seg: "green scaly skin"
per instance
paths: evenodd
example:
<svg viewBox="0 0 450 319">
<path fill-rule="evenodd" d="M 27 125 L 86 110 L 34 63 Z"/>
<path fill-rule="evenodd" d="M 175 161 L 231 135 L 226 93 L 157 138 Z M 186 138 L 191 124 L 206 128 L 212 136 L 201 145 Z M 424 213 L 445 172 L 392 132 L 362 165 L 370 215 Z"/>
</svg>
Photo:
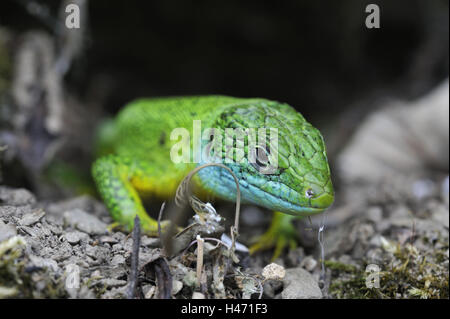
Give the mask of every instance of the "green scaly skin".
<svg viewBox="0 0 450 319">
<path fill-rule="evenodd" d="M 212 127 L 223 131 L 226 128 L 278 128 L 278 168 L 269 175 L 260 173 L 255 166 L 247 161 L 248 148 L 246 146 L 244 159 L 236 163 L 222 163 L 231 169 L 239 180 L 242 202 L 261 206 L 274 211 L 275 216 L 269 229 L 250 250 L 252 251 L 276 247 L 274 258 L 278 256 L 285 245 L 294 246 L 296 234 L 291 221 L 293 216 L 302 217 L 321 212 L 331 205 L 334 195 L 323 139 L 320 133 L 289 105 L 260 98 L 236 98 L 224 96 L 188 97 L 143 99 L 132 102 L 123 109 L 114 121 L 108 124 L 107 135 L 103 142 L 103 149 L 107 149 L 111 153 L 98 158 L 93 165 L 93 176 L 100 194 L 115 221 L 131 231 L 136 213 L 140 218 L 143 231 L 150 235 L 157 235 L 157 222 L 147 215 L 141 201 L 143 197 L 173 198 L 177 187 L 183 178 L 199 163 L 173 163 L 170 158 L 170 151 L 173 145 L 180 140 L 170 140 L 172 130 L 176 128 L 186 128 L 193 137 L 193 120 L 202 120 L 202 129 Z M 236 187 L 230 174 L 218 167 L 209 167 L 200 170 L 195 178 L 195 182 L 199 188 L 222 199 L 235 201 Z"/>
</svg>

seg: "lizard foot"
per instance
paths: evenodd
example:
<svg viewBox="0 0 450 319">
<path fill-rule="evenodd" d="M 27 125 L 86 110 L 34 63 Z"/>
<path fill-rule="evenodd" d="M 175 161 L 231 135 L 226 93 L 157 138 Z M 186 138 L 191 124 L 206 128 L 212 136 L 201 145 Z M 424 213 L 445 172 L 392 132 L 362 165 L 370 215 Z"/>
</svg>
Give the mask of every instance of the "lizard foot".
<svg viewBox="0 0 450 319">
<path fill-rule="evenodd" d="M 145 223 L 141 225 L 141 227 L 143 231 L 143 233 L 151 237 L 157 237 L 159 236 L 158 225 L 156 221 L 155 221 L 151 223 Z M 160 222 L 161 228 L 161 233 L 165 234 L 164 233 L 169 230 L 172 224 L 173 223 L 169 220 L 164 220 Z M 181 228 L 177 226 L 175 226 L 175 233 L 178 232 Z"/>
<path fill-rule="evenodd" d="M 297 245 L 297 237 L 296 230 L 294 226 L 291 221 L 293 216 L 288 215 L 277 212 L 276 211 L 271 224 L 268 230 L 262 235 L 258 237 L 253 241 L 255 242 L 250 248 L 250 254 L 260 251 L 267 250 L 274 248 L 274 252 L 272 256 L 271 261 L 273 261 L 280 256 L 286 246 L 289 246 L 290 249 L 295 249 Z"/>
</svg>

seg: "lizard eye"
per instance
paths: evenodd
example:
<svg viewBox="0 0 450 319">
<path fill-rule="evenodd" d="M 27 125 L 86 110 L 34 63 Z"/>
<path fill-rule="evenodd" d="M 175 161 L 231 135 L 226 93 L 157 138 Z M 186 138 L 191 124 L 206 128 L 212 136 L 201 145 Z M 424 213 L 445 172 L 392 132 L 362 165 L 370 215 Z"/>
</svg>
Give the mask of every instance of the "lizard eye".
<svg viewBox="0 0 450 319">
<path fill-rule="evenodd" d="M 311 188 L 309 188 L 305 191 L 305 195 L 307 198 L 311 198 L 313 197 L 315 193 L 314 192 Z"/>
</svg>

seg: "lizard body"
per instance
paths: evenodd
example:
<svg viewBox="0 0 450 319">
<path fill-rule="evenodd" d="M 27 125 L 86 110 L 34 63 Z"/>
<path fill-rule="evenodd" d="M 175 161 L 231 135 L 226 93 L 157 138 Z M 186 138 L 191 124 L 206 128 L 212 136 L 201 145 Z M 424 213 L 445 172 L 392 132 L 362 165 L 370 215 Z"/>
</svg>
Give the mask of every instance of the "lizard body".
<svg viewBox="0 0 450 319">
<path fill-rule="evenodd" d="M 269 230 L 254 248 L 261 249 L 277 244 L 278 254 L 284 245 L 293 243 L 295 235 L 291 223 L 292 216 L 306 216 L 321 212 L 332 204 L 334 196 L 323 138 L 318 130 L 306 121 L 302 115 L 286 104 L 259 98 L 238 98 L 223 96 L 194 96 L 186 97 L 143 99 L 132 102 L 122 109 L 112 124 L 109 139 L 110 154 L 101 157 L 94 162 L 92 171 L 98 190 L 113 218 L 128 229 L 132 230 L 135 214 L 139 215 L 143 230 L 152 235 L 156 235 L 157 227 L 156 221 L 147 215 L 141 201 L 142 197 L 172 198 L 182 179 L 197 165 L 204 163 L 174 163 L 170 156 L 171 150 L 178 141 L 171 139 L 172 130 L 183 127 L 192 137 L 194 120 L 200 120 L 203 128 L 215 128 L 223 131 L 226 128 L 276 128 L 278 132 L 278 161 L 276 170 L 269 174 L 261 174 L 258 165 L 247 160 L 229 163 L 223 161 L 235 174 L 239 181 L 243 203 L 255 204 L 277 212 Z M 236 187 L 232 177 L 226 170 L 216 167 L 209 167 L 200 170 L 194 180 L 199 188 L 222 199 L 235 201 Z M 245 148 L 245 159 L 249 154 L 249 148 Z"/>
</svg>

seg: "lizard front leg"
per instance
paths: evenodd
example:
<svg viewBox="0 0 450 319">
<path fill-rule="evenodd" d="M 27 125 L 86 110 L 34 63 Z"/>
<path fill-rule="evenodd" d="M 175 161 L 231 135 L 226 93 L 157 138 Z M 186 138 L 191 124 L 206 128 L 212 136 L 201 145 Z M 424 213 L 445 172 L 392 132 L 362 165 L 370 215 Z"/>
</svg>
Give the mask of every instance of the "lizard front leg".
<svg viewBox="0 0 450 319">
<path fill-rule="evenodd" d="M 126 158 L 115 155 L 108 155 L 95 161 L 92 168 L 92 174 L 98 190 L 113 219 L 130 232 L 133 228 L 135 215 L 139 216 L 142 228 L 145 233 L 151 236 L 157 236 L 158 230 L 157 221 L 148 216 L 143 206 L 142 202 L 136 189 L 132 183 L 132 178 L 137 174 L 136 169 L 138 166 L 134 164 L 131 159 Z"/>
<path fill-rule="evenodd" d="M 295 228 L 292 222 L 295 216 L 290 215 L 279 212 L 274 212 L 274 215 L 272 219 L 271 224 L 266 232 L 262 235 L 257 238 L 255 243 L 250 247 L 250 253 L 252 254 L 258 251 L 270 249 L 275 248 L 274 252 L 272 256 L 272 261 L 279 257 L 286 246 L 288 246 L 293 250 L 297 245 L 297 233 Z"/>
</svg>

